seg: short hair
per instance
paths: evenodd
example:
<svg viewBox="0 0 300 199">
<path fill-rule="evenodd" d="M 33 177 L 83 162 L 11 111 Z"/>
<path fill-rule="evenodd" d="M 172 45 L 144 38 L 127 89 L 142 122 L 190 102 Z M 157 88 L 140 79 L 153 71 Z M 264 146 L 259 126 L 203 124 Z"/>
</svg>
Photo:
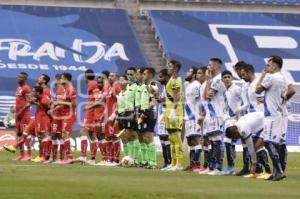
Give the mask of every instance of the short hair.
<svg viewBox="0 0 300 199">
<path fill-rule="evenodd" d="M 63 74 L 56 74 L 55 77 L 55 79 L 60 79 L 62 75 Z"/>
<path fill-rule="evenodd" d="M 132 71 L 136 72 L 136 68 L 134 67 L 128 67 L 125 71 L 126 75 L 128 70 L 134 70 Z"/>
<path fill-rule="evenodd" d="M 235 70 L 240 70 L 244 68 L 246 68 L 244 67 L 248 64 L 244 61 L 238 61 L 234 66 Z"/>
<path fill-rule="evenodd" d="M 107 79 L 108 77 L 110 72 L 107 70 L 105 70 L 101 72 L 106 76 Z"/>
<path fill-rule="evenodd" d="M 193 71 L 193 75 L 196 75 L 197 73 L 197 67 L 195 66 L 193 66 L 189 68 L 189 70 L 192 69 Z"/>
<path fill-rule="evenodd" d="M 206 72 L 208 68 L 206 66 L 202 66 L 197 69 L 200 70 L 204 73 L 206 73 Z"/>
<path fill-rule="evenodd" d="M 216 62 L 220 64 L 221 66 L 223 64 L 222 60 L 219 58 L 218 58 L 214 57 L 216 58 L 211 58 L 210 61 Z"/>
<path fill-rule="evenodd" d="M 72 75 L 70 73 L 64 72 L 66 73 L 62 73 L 62 77 L 63 75 L 68 81 L 72 81 Z"/>
<path fill-rule="evenodd" d="M 281 69 L 283 64 L 283 61 L 281 57 L 276 55 L 271 55 L 273 56 L 270 56 L 268 61 L 272 61 L 273 62 Z"/>
<path fill-rule="evenodd" d="M 41 94 L 43 93 L 43 87 L 39 86 L 34 86 L 33 89 L 37 92 Z"/>
<path fill-rule="evenodd" d="M 143 73 L 145 71 L 146 67 L 141 67 L 136 70 L 138 71 L 139 69 L 139 73 Z"/>
<path fill-rule="evenodd" d="M 224 77 L 226 75 L 230 75 L 232 77 L 233 76 L 231 72 L 232 71 L 226 70 L 222 72 L 222 77 Z"/>
<path fill-rule="evenodd" d="M 88 80 L 94 80 L 95 78 L 95 74 L 93 70 L 92 69 L 88 69 L 85 71 L 85 75 Z"/>
<path fill-rule="evenodd" d="M 25 72 L 21 72 L 18 74 L 25 75 L 27 78 L 28 76 L 29 75 Z"/>
<path fill-rule="evenodd" d="M 154 77 L 156 72 L 154 68 L 150 67 L 146 68 L 145 71 L 146 69 L 148 73 L 149 71 L 152 75 L 152 77 Z"/>
<path fill-rule="evenodd" d="M 44 74 L 42 74 L 44 81 L 45 79 L 45 84 L 48 84 L 49 80 L 50 82 L 50 77 L 48 75 Z"/>
<path fill-rule="evenodd" d="M 173 64 L 177 69 L 178 72 L 180 70 L 182 65 L 179 61 L 173 60 L 172 59 L 169 63 Z"/>
<path fill-rule="evenodd" d="M 169 76 L 168 75 L 168 70 L 166 69 L 162 69 L 162 71 L 161 69 L 159 73 L 163 75 L 165 77 Z"/>
<path fill-rule="evenodd" d="M 253 65 L 249 64 L 246 64 L 243 69 L 247 72 L 255 73 L 255 69 L 254 69 Z"/>
</svg>

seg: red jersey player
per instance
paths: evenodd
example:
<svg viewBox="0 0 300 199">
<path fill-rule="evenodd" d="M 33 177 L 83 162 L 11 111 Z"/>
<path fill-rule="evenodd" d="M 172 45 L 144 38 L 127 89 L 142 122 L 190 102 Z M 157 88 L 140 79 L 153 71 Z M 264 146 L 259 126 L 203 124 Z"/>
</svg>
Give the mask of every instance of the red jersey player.
<svg viewBox="0 0 300 199">
<path fill-rule="evenodd" d="M 85 71 L 85 80 L 87 84 L 87 105 L 85 109 L 85 115 L 83 124 L 80 130 L 81 146 L 81 156 L 75 160 L 83 163 L 94 164 L 95 164 L 95 155 L 98 147 L 97 146 L 97 138 L 94 132 L 94 128 L 95 124 L 94 125 L 95 111 L 95 107 L 91 107 L 95 102 L 95 96 L 94 94 L 98 88 L 97 87 L 97 81 L 93 79 L 95 79 L 95 75 L 93 70 L 89 69 Z M 86 158 L 86 154 L 88 143 L 88 137 L 90 137 L 91 143 L 90 145 L 91 149 L 91 160 L 87 161 Z"/>
<path fill-rule="evenodd" d="M 117 97 L 115 96 L 121 92 L 121 88 L 120 84 L 117 83 L 118 77 L 117 73 L 115 72 L 110 72 L 108 85 L 106 86 L 105 97 L 106 105 L 106 109 L 105 111 L 106 115 L 105 119 L 107 119 L 105 122 L 104 131 L 107 144 L 106 148 L 107 156 L 107 162 L 104 164 L 107 166 L 115 166 L 119 163 L 120 147 L 120 140 L 115 136 L 119 133 L 118 123 L 115 112 L 116 112 L 117 101 Z"/>
<path fill-rule="evenodd" d="M 16 146 L 4 146 L 5 149 L 9 151 L 14 152 L 16 151 L 15 147 L 20 149 L 20 156 L 15 159 L 16 160 L 29 160 L 31 159 L 30 154 L 26 156 L 25 157 L 24 150 L 24 145 L 26 138 L 26 136 L 22 134 L 26 127 L 29 123 L 31 115 L 30 108 L 30 92 L 31 92 L 30 88 L 26 83 L 27 77 L 28 79 L 28 74 L 24 72 L 20 72 L 18 76 L 18 81 L 19 85 L 16 90 L 16 120 L 17 142 Z M 31 147 L 31 145 L 26 147 Z"/>
<path fill-rule="evenodd" d="M 72 75 L 69 73 L 63 73 L 61 77 L 61 84 L 63 88 L 63 89 L 59 88 L 61 93 L 57 93 L 57 99 L 53 102 L 54 106 L 58 107 L 63 106 L 59 109 L 59 113 L 61 117 L 62 126 L 61 130 L 64 143 L 64 144 L 59 147 L 63 147 L 60 149 L 61 151 L 62 156 L 65 152 L 67 157 L 63 162 L 65 164 L 69 164 L 73 162 L 73 158 L 71 149 L 70 136 L 72 132 L 73 125 L 76 119 L 76 102 L 77 94 L 76 90 L 72 85 L 71 80 L 72 82 Z"/>
</svg>

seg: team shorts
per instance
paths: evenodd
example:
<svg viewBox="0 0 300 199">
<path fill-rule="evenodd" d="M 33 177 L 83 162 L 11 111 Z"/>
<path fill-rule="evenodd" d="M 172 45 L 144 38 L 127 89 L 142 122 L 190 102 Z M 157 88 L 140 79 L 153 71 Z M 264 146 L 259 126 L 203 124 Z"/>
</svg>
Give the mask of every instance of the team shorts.
<svg viewBox="0 0 300 199">
<path fill-rule="evenodd" d="M 281 116 L 268 116 L 270 117 L 265 117 L 265 121 L 264 130 L 261 136 L 264 140 L 264 141 L 269 142 L 279 143 L 281 138 L 284 131 L 284 126 L 285 124 L 283 120 L 285 119 Z"/>
</svg>

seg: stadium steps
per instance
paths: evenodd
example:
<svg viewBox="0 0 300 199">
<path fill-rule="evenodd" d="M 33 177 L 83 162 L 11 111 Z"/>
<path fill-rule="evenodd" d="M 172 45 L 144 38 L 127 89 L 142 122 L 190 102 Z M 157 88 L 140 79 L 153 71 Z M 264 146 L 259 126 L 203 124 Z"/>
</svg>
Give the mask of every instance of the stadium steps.
<svg viewBox="0 0 300 199">
<path fill-rule="evenodd" d="M 148 63 L 158 71 L 166 66 L 166 61 L 164 57 L 163 58 L 163 53 L 159 46 L 158 40 L 155 39 L 155 34 L 151 27 L 151 26 L 146 16 L 141 16 L 140 11 L 139 5 L 136 0 L 119 0 L 117 1 L 116 2 L 116 7 L 119 8 L 127 9 L 130 17 L 133 28 L 134 28 L 141 45 L 141 46 L 148 61 Z"/>
</svg>

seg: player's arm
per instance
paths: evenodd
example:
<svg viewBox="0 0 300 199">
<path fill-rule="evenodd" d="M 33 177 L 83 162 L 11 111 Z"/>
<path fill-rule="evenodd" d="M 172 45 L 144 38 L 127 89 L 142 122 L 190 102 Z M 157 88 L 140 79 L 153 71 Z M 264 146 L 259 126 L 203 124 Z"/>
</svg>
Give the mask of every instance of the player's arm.
<svg viewBox="0 0 300 199">
<path fill-rule="evenodd" d="M 30 94 L 30 90 L 29 88 L 24 90 L 25 94 L 25 98 L 26 100 L 25 104 L 20 111 L 16 114 L 19 121 L 20 119 L 20 115 L 24 112 L 29 108 L 31 103 L 30 102 L 31 95 Z"/>
<path fill-rule="evenodd" d="M 211 99 L 213 96 L 213 91 L 211 89 L 212 84 L 212 80 L 210 71 L 207 70 L 206 73 L 206 85 L 204 91 L 204 99 L 207 100 Z"/>
<path fill-rule="evenodd" d="M 292 98 L 295 94 L 296 92 L 293 85 L 291 84 L 289 84 L 288 87 L 287 94 L 286 92 L 285 100 L 287 101 Z"/>
<path fill-rule="evenodd" d="M 265 79 L 267 72 L 266 70 L 263 70 L 260 77 L 259 78 L 259 79 L 256 85 L 256 91 L 254 91 L 258 94 L 260 94 L 266 90 L 266 88 L 263 83 Z"/>
</svg>

